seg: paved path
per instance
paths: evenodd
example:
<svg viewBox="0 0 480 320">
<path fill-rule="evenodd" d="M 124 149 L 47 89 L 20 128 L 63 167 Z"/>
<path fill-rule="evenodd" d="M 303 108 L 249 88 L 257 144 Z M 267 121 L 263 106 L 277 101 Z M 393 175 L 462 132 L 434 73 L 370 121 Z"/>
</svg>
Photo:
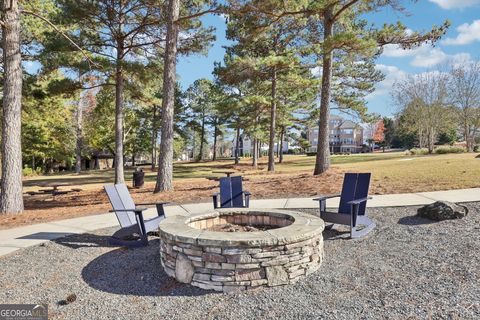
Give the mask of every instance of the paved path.
<svg viewBox="0 0 480 320">
<path fill-rule="evenodd" d="M 115 215 L 111 213 L 102 214 L 38 224 L 9 229 L 0 231 L 0 256 L 7 254 L 22 248 L 34 245 L 70 234 L 90 232 L 94 230 L 118 225 Z M 480 201 L 480 188 L 404 194 L 376 195 L 368 203 L 368 207 L 387 207 L 417 205 L 423 205 L 431 203 L 438 200 L 457 202 L 465 202 Z M 282 199 L 269 199 L 253 200 L 249 203 L 251 208 L 275 208 L 279 209 L 283 208 L 287 209 L 304 208 L 316 208 L 318 203 L 311 200 L 314 198 L 284 198 Z M 212 209 L 212 203 L 205 203 L 187 204 L 180 206 L 170 206 L 166 207 L 166 215 L 187 215 L 191 212 L 204 212 Z M 327 201 L 327 207 L 336 207 L 338 204 L 338 199 L 332 199 Z M 146 218 L 156 216 L 155 209 L 147 209 Z"/>
</svg>

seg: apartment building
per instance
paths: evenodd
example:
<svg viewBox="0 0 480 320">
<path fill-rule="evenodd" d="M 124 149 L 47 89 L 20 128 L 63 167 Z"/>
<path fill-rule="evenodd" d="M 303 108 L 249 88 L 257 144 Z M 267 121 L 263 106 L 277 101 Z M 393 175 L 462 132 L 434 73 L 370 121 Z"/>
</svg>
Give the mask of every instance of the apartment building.
<svg viewBox="0 0 480 320">
<path fill-rule="evenodd" d="M 239 156 L 252 156 L 253 152 L 253 141 L 249 136 L 245 134 L 241 134 L 239 141 Z M 284 154 L 288 152 L 290 145 L 286 138 L 283 142 L 282 149 Z M 232 154 L 233 156 L 235 151 L 236 145 L 236 141 L 234 138 L 231 143 Z M 260 147 L 261 152 L 268 152 L 268 145 L 264 144 L 261 144 Z M 274 151 L 277 152 L 279 147 L 278 142 L 274 142 Z"/>
<path fill-rule="evenodd" d="M 329 131 L 330 153 L 359 153 L 362 151 L 363 137 L 363 127 L 356 123 L 350 120 L 348 120 L 336 115 L 331 115 L 329 121 Z M 316 152 L 318 135 L 318 127 L 314 128 L 309 128 L 307 133 L 308 139 L 311 145 L 310 152 Z"/>
</svg>

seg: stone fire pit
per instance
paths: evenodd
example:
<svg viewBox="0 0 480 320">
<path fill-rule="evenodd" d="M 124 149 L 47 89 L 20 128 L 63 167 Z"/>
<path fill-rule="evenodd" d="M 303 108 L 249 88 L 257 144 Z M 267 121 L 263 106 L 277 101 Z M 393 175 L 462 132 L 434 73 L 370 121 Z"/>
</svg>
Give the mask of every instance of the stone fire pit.
<svg viewBox="0 0 480 320">
<path fill-rule="evenodd" d="M 227 292 L 240 291 L 265 286 L 273 286 L 289 284 L 318 269 L 322 261 L 323 253 L 323 238 L 324 222 L 317 217 L 299 212 L 270 209 L 266 210 L 229 208 L 231 209 L 220 209 L 210 213 L 198 214 L 187 217 L 183 216 L 168 217 L 160 223 L 160 250 L 162 266 L 167 274 L 181 282 L 190 284 L 201 288 Z M 237 232 L 209 231 L 213 230 L 242 230 Z"/>
</svg>

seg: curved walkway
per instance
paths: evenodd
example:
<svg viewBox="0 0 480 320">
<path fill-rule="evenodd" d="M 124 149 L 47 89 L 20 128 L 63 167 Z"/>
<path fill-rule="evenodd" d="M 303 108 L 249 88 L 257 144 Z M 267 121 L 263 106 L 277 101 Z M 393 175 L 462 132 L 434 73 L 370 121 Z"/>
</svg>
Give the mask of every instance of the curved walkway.
<svg viewBox="0 0 480 320">
<path fill-rule="evenodd" d="M 37 224 L 4 230 L 0 230 L 0 256 L 13 252 L 19 249 L 62 237 L 71 234 L 75 234 L 89 232 L 97 229 L 111 227 L 118 225 L 115 215 L 111 213 L 103 214 Z M 403 206 L 424 205 L 432 203 L 439 200 L 455 202 L 467 202 L 480 201 L 480 188 L 403 194 L 375 195 L 368 203 L 368 207 L 388 207 Z M 316 208 L 319 203 L 312 201 L 313 197 L 309 198 L 292 198 L 251 200 L 250 205 L 251 208 L 274 208 L 279 209 L 312 208 Z M 192 212 L 204 212 L 212 209 L 212 205 L 209 201 L 208 203 L 202 203 L 168 206 L 165 210 L 167 215 L 186 215 Z M 338 199 L 331 199 L 327 201 L 327 207 L 336 207 L 338 204 Z M 151 208 L 146 211 L 145 218 L 152 217 L 156 215 L 155 209 Z"/>
</svg>

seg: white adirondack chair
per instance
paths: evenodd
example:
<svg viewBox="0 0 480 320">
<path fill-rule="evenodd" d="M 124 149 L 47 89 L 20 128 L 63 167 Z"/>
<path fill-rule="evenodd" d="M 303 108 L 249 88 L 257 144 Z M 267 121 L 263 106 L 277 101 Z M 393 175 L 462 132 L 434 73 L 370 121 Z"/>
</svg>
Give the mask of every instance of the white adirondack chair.
<svg viewBox="0 0 480 320">
<path fill-rule="evenodd" d="M 144 220 L 143 213 L 147 208 L 143 207 L 137 207 L 134 202 L 125 184 L 117 184 L 104 186 L 106 192 L 113 209 L 109 212 L 114 212 L 116 215 L 121 228 L 112 235 L 109 242 L 110 244 L 115 245 L 131 247 L 146 246 L 148 243 L 147 233 L 153 231 L 157 231 L 161 220 L 165 218 L 164 205 L 167 202 L 153 203 L 143 203 L 138 205 L 156 205 L 158 216 L 148 220 Z M 133 236 L 138 234 L 138 240 L 124 239 Z"/>
</svg>

